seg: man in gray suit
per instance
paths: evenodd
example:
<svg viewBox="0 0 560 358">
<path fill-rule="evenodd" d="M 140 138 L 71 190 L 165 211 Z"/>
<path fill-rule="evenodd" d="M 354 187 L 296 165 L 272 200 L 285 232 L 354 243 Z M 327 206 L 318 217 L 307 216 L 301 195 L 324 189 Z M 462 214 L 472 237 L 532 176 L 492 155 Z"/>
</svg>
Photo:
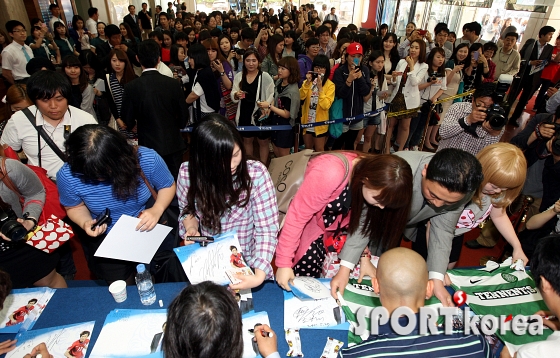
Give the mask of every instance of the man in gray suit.
<svg viewBox="0 0 560 358">
<path fill-rule="evenodd" d="M 444 275 L 447 269 L 455 227 L 465 205 L 470 201 L 472 196 L 483 180 L 482 167 L 474 155 L 459 149 L 449 148 L 442 150 L 435 154 L 425 152 L 403 151 L 395 154 L 406 160 L 411 167 L 413 174 L 413 196 L 407 226 L 403 234 L 408 239 L 415 241 L 418 226 L 425 229 L 424 222 L 429 219 L 430 223 L 427 264 L 429 272 L 429 278 L 434 282 L 434 294 L 446 306 L 453 306 L 451 297 L 444 286 Z M 361 230 L 357 230 L 355 234 L 349 236 L 339 256 L 341 260 L 340 272 L 331 280 L 331 292 L 335 298 L 337 290 L 342 294 L 348 282 L 350 272 L 358 261 L 364 249 L 369 243 L 369 238 L 361 234 Z M 378 255 L 389 248 L 373 247 L 369 246 L 373 254 Z"/>
</svg>

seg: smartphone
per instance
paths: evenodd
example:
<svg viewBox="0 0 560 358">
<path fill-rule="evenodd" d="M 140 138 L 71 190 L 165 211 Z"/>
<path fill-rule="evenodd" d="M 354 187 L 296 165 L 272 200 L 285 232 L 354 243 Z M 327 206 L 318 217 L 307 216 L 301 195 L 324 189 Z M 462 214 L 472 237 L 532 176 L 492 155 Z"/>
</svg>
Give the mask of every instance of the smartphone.
<svg viewBox="0 0 560 358">
<path fill-rule="evenodd" d="M 110 211 L 107 207 L 103 212 L 96 217 L 96 222 L 91 226 L 91 230 L 94 231 L 96 228 L 97 227 L 101 225 L 109 222 L 111 218 L 110 217 Z"/>
<path fill-rule="evenodd" d="M 353 59 L 353 63 L 357 68 L 360 64 L 360 59 L 356 57 L 356 58 Z"/>
<path fill-rule="evenodd" d="M 480 53 L 477 51 L 473 53 L 473 57 L 475 61 L 478 61 Z"/>
<path fill-rule="evenodd" d="M 424 30 L 420 29 L 419 31 L 418 29 L 418 34 L 423 37 L 427 34 L 427 30 Z"/>
</svg>

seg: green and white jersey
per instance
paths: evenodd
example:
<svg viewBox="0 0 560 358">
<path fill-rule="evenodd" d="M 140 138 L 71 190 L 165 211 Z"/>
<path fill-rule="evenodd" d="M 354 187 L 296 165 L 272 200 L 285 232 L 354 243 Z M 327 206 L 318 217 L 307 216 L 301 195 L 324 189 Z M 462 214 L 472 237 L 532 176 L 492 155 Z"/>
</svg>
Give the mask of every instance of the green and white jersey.
<svg viewBox="0 0 560 358">
<path fill-rule="evenodd" d="M 499 329 L 495 333 L 508 347 L 512 355 L 522 344 L 544 340 L 553 332 L 549 329 L 544 328 L 543 335 L 531 335 L 527 333 L 523 335 L 516 335 L 511 330 L 511 320 L 504 322 L 509 315 L 517 315 L 530 316 L 540 310 L 548 310 L 529 272 L 511 270 L 509 260 L 500 265 L 489 265 L 485 268 L 479 269 L 455 269 L 447 272 L 451 280 L 453 289 L 464 291 L 467 295 L 467 303 L 471 310 L 478 315 L 492 315 L 502 320 L 501 324 L 506 324 L 506 335 L 502 335 Z"/>
<path fill-rule="evenodd" d="M 374 291 L 371 282 L 371 280 L 363 279 L 361 284 L 357 284 L 357 279 L 351 279 L 345 289 L 343 297 L 341 300 L 342 308 L 346 316 L 347 321 L 351 324 L 348 337 L 348 345 L 351 346 L 358 344 L 369 337 L 370 327 L 370 321 L 369 317 L 373 308 L 381 306 L 381 303 L 379 297 Z M 366 307 L 366 315 L 367 329 L 362 336 L 356 335 L 353 332 L 353 326 L 357 325 L 356 312 L 361 307 Z M 425 306 L 432 307 L 436 310 L 443 306 L 441 303 L 435 296 L 425 301 Z"/>
</svg>

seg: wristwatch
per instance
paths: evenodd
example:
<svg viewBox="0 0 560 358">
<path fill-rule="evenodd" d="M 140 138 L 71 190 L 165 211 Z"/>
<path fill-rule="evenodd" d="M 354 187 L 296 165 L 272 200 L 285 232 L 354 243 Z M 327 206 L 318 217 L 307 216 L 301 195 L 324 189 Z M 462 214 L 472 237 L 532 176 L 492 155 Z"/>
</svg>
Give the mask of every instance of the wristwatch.
<svg viewBox="0 0 560 358">
<path fill-rule="evenodd" d="M 223 72 L 221 72 L 220 75 L 221 76 L 225 75 L 225 71 Z"/>
</svg>

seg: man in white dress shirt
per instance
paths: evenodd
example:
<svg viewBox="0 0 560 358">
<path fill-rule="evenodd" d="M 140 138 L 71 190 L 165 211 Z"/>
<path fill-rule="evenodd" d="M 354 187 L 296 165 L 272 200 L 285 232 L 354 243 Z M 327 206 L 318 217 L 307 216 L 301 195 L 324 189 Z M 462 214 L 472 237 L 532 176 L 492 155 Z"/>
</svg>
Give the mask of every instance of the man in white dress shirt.
<svg viewBox="0 0 560 358">
<path fill-rule="evenodd" d="M 5 47 L 2 52 L 2 74 L 8 82 L 12 84 L 19 83 L 25 83 L 29 76 L 26 70 L 27 63 L 34 57 L 33 52 L 30 47 L 25 44 L 25 41 L 27 37 L 27 32 L 23 23 L 16 20 L 11 20 L 6 23 L 6 29 L 10 37 L 12 37 L 12 43 Z"/>
</svg>

